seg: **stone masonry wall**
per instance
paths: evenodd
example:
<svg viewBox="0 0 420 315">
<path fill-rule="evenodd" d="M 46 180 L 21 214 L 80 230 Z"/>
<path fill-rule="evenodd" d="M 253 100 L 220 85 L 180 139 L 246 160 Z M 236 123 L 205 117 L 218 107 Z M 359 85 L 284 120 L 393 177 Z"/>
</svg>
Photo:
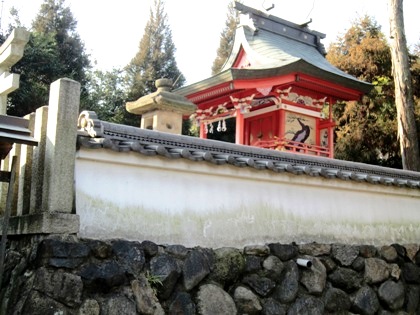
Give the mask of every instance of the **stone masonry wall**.
<svg viewBox="0 0 420 315">
<path fill-rule="evenodd" d="M 419 314 L 420 278 L 420 254 L 418 245 L 394 245 L 380 247 L 333 244 L 273 244 L 248 246 L 243 249 L 227 248 L 212 249 L 204 248 L 186 248 L 181 245 L 160 246 L 149 241 L 140 243 L 121 240 L 104 241 L 80 239 L 73 236 L 59 237 L 45 237 L 17 238 L 10 241 L 1 291 L 1 314 L 90 314 L 94 315 L 135 314 L 267 314 Z M 297 265 L 298 259 L 305 259 L 313 263 L 310 268 Z"/>
</svg>

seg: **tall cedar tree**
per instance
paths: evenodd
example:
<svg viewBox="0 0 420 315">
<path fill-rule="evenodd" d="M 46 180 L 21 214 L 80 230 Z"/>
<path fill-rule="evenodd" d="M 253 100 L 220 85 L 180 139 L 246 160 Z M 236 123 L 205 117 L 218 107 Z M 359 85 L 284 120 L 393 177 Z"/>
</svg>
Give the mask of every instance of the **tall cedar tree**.
<svg viewBox="0 0 420 315">
<path fill-rule="evenodd" d="M 230 54 L 233 46 L 234 38 L 237 26 L 239 22 L 239 15 L 238 11 L 234 7 L 234 0 L 228 5 L 228 10 L 227 17 L 224 28 L 220 35 L 220 42 L 219 47 L 217 50 L 217 55 L 213 63 L 212 68 L 212 75 L 219 73 Z"/>
<path fill-rule="evenodd" d="M 82 86 L 82 97 L 86 94 L 84 87 L 86 83 L 86 72 L 90 67 L 90 61 L 88 56 L 85 51 L 84 45 L 76 31 L 77 23 L 72 14 L 70 8 L 66 6 L 64 0 L 45 0 L 41 7 L 39 12 L 32 25 L 32 34 L 25 50 L 23 58 L 12 68 L 12 72 L 20 73 L 20 88 L 10 95 L 9 101 L 8 114 L 12 115 L 21 116 L 32 112 L 38 107 L 48 104 L 49 90 L 51 83 L 60 78 L 66 77 L 80 82 Z"/>
<path fill-rule="evenodd" d="M 330 45 L 327 58 L 331 63 L 346 72 L 360 79 L 374 84 L 374 88 L 369 95 L 363 98 L 363 102 L 349 102 L 335 106 L 334 114 L 338 125 L 336 135 L 335 158 L 398 168 L 401 168 L 401 160 L 397 138 L 396 112 L 394 98 L 393 81 L 391 71 L 391 59 L 389 47 L 380 26 L 371 17 L 365 16 L 354 22 L 344 35 L 338 38 L 337 42 Z"/>
<path fill-rule="evenodd" d="M 397 110 L 398 134 L 403 167 L 405 169 L 415 171 L 420 171 L 420 155 L 418 139 L 414 113 L 414 102 L 412 84 L 408 52 L 404 28 L 403 11 L 403 0 L 389 0 L 390 22 L 390 35 L 391 51 L 393 70 L 393 75 L 395 83 L 395 102 Z"/>
<path fill-rule="evenodd" d="M 181 87 L 185 82 L 185 78 L 178 68 L 175 58 L 175 53 L 176 49 L 172 39 L 172 33 L 167 20 L 167 16 L 164 10 L 164 4 L 163 0 L 154 0 L 154 9 L 150 8 L 150 16 L 144 30 L 144 34 L 139 44 L 139 50 L 136 55 L 126 67 L 127 74 L 128 96 L 128 100 L 132 101 L 156 91 L 155 82 L 157 79 L 164 78 L 172 79 L 174 83 L 174 88 Z"/>
</svg>

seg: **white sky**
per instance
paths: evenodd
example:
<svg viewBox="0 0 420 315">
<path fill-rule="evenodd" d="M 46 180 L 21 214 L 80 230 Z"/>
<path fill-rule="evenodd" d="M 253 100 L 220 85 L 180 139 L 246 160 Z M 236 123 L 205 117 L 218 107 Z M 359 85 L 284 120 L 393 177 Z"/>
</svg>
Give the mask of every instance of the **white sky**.
<svg viewBox="0 0 420 315">
<path fill-rule="evenodd" d="M 145 27 L 153 0 L 66 0 L 78 24 L 78 32 L 85 45 L 86 50 L 97 63 L 97 69 L 110 70 L 114 67 L 125 67 L 135 55 Z M 227 6 L 231 0 L 165 0 L 165 8 L 177 51 L 176 60 L 179 68 L 190 84 L 210 76 L 212 64 L 219 44 L 220 34 L 223 29 L 227 14 Z M 275 7 L 269 14 L 297 23 L 303 23 L 312 18 L 313 22 L 309 25 L 310 29 L 318 31 L 327 35 L 323 42 L 325 47 L 348 29 L 354 20 L 366 14 L 375 18 L 384 33 L 388 34 L 389 26 L 388 0 L 249 0 L 244 3 L 261 10 L 263 5 L 267 7 L 274 3 Z M 18 10 L 22 23 L 29 28 L 32 21 L 38 12 L 43 0 L 0 0 L 3 6 L 1 27 L 5 28 L 8 23 L 9 9 L 13 6 Z M 404 0 L 404 14 L 406 35 L 409 46 L 420 42 L 420 24 L 417 19 L 420 8 L 420 0 Z"/>
</svg>

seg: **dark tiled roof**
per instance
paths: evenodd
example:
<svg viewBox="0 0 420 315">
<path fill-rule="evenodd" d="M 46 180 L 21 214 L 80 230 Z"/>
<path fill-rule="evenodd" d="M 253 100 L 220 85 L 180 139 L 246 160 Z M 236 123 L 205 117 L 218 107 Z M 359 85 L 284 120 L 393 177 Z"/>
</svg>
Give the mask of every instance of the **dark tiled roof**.
<svg viewBox="0 0 420 315">
<path fill-rule="evenodd" d="M 335 178 L 375 184 L 390 185 L 402 187 L 420 188 L 420 173 L 416 172 L 393 169 L 370 165 L 325 158 L 265 149 L 185 136 L 175 135 L 96 120 L 94 121 L 95 133 L 92 128 L 79 129 L 78 145 L 89 148 L 104 148 L 119 152 L 133 151 L 148 156 L 161 156 L 170 159 L 186 159 L 197 162 L 210 163 L 217 165 L 232 165 L 238 167 L 250 167 L 261 171 L 286 172 L 297 175 L 308 176 L 319 176 L 331 179 Z"/>
</svg>

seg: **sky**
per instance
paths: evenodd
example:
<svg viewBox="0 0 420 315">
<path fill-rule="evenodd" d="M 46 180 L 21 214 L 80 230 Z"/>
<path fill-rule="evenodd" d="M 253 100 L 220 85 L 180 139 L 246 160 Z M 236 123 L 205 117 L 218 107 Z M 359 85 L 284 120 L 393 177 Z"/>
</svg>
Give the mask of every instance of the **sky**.
<svg viewBox="0 0 420 315">
<path fill-rule="evenodd" d="M 66 4 L 70 7 L 74 17 L 78 21 L 77 31 L 84 43 L 86 51 L 96 63 L 95 68 L 103 70 L 124 67 L 136 55 L 154 0 L 66 0 Z M 229 0 L 165 0 L 165 9 L 176 49 L 176 60 L 179 68 L 186 78 L 188 85 L 211 76 L 211 67 L 216 55 L 221 33 L 225 25 Z M 274 4 L 274 8 L 269 13 L 286 20 L 301 24 L 313 19 L 308 28 L 326 34 L 326 38 L 322 41 L 326 48 L 348 29 L 354 20 L 367 14 L 377 21 L 386 36 L 389 32 L 389 23 L 388 0 L 248 0 L 244 0 L 245 4 L 261 10 Z M 31 22 L 38 12 L 43 0 L 1 0 L 1 28 L 7 28 L 10 8 L 14 7 L 18 10 L 22 24 L 30 30 Z M 420 42 L 420 24 L 417 20 L 420 6 L 420 0 L 404 0 L 404 19 L 406 35 L 409 47 Z"/>
</svg>

